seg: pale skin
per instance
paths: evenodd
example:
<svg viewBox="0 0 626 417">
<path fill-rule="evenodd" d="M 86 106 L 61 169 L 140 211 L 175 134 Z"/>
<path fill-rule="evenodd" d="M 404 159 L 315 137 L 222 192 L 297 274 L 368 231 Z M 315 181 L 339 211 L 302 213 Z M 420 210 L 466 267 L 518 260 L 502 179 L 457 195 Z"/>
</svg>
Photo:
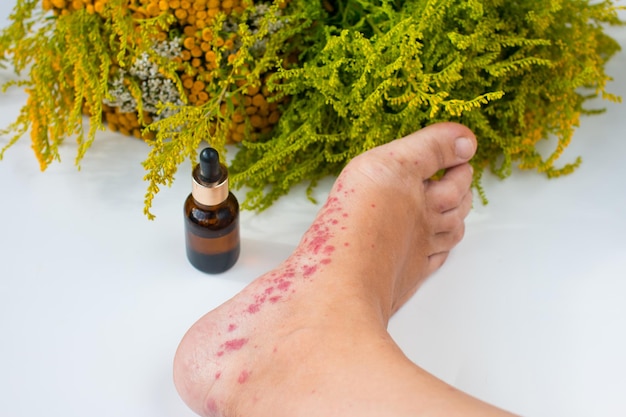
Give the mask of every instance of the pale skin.
<svg viewBox="0 0 626 417">
<path fill-rule="evenodd" d="M 406 357 L 387 332 L 388 320 L 415 292 L 429 275 L 440 267 L 464 233 L 464 221 L 472 205 L 470 160 L 476 149 L 476 138 L 470 130 L 460 124 L 444 123 L 427 127 L 406 137 L 373 149 L 352 160 L 337 179 L 324 206 L 292 255 L 280 266 L 256 279 L 237 295 L 200 319 L 189 329 L 180 344 L 174 360 L 174 381 L 180 396 L 192 410 L 203 416 L 289 417 L 378 416 L 508 416 L 512 415 L 472 397 L 448 385 L 419 367 Z M 446 174 L 438 181 L 429 179 L 443 168 Z"/>
</svg>

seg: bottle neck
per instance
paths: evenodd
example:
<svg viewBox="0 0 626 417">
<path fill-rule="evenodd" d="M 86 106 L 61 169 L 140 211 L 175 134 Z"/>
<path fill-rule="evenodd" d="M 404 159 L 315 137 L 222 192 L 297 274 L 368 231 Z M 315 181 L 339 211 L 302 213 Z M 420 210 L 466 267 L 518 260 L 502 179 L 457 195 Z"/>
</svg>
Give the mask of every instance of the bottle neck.
<svg viewBox="0 0 626 417">
<path fill-rule="evenodd" d="M 203 182 L 200 178 L 200 168 L 198 164 L 194 169 L 192 175 L 192 197 L 200 204 L 206 206 L 212 206 L 219 205 L 227 199 L 229 195 L 228 173 L 224 166 L 222 169 L 223 176 L 217 183 L 209 183 Z"/>
</svg>

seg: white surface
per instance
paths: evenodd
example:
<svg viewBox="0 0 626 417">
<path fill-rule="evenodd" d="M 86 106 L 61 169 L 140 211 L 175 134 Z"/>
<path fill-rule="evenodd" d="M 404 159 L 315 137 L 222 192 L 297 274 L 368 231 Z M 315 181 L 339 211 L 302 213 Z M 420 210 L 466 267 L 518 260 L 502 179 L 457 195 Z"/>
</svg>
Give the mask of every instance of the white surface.
<svg viewBox="0 0 626 417">
<path fill-rule="evenodd" d="M 189 191 L 189 166 L 183 166 L 173 187 L 162 191 L 155 200 L 156 222 L 147 222 L 142 213 L 144 188 L 142 162 L 149 148 L 139 141 L 103 131 L 83 161 L 80 173 L 74 167 L 75 144 L 64 145 L 63 161 L 41 174 L 26 137 L 5 154 L 0 170 L 0 414 L 13 417 L 51 416 L 56 417 L 180 417 L 193 415 L 178 398 L 171 381 L 171 360 L 180 337 L 198 317 L 235 294 L 249 281 L 287 256 L 317 212 L 299 189 L 260 216 L 245 212 L 242 219 L 243 250 L 241 260 L 230 272 L 213 278 L 194 271 L 185 258 L 182 224 L 182 203 Z M 487 176 L 484 184 L 491 204 L 476 207 L 468 219 L 467 235 L 447 263 L 393 319 L 389 329 L 409 357 L 442 379 L 487 401 L 528 416 L 626 416 L 626 173 L 626 105 L 607 104 L 607 114 L 584 119 L 563 159 L 563 164 L 582 154 L 585 163 L 574 175 L 550 181 L 536 174 L 517 172 L 504 183 Z M 0 126 L 13 121 L 25 97 L 18 91 L 0 96 Z M 610 89 L 626 98 L 626 54 L 622 53 L 611 62 L 609 70 L 618 80 Z M 626 28 L 610 30 L 626 47 Z M 331 185 L 329 180 L 318 190 L 321 198 Z M 9 6 L 3 1 L 0 16 L 8 15 Z"/>
</svg>

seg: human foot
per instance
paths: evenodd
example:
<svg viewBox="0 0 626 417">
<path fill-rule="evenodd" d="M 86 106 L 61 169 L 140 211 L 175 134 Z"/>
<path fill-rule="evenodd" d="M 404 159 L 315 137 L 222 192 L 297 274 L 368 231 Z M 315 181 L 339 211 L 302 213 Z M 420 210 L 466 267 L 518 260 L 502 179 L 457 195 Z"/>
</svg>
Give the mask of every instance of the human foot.
<svg viewBox="0 0 626 417">
<path fill-rule="evenodd" d="M 314 416 L 340 412 L 336 402 L 343 393 L 347 396 L 363 377 L 362 372 L 385 374 L 394 369 L 405 373 L 406 361 L 386 333 L 387 320 L 414 292 L 428 275 L 441 265 L 463 234 L 463 221 L 471 206 L 471 169 L 467 163 L 475 151 L 475 138 L 466 127 L 448 123 L 429 127 L 407 137 L 369 151 L 351 161 L 336 181 L 326 203 L 290 258 L 277 268 L 257 279 L 232 299 L 203 317 L 189 330 L 181 342 L 174 363 L 175 383 L 182 398 L 195 411 L 204 416 L 305 415 L 308 408 Z M 370 401 L 390 387 L 370 385 L 352 395 Z M 440 181 L 430 181 L 431 176 L 441 169 L 448 169 Z"/>
</svg>

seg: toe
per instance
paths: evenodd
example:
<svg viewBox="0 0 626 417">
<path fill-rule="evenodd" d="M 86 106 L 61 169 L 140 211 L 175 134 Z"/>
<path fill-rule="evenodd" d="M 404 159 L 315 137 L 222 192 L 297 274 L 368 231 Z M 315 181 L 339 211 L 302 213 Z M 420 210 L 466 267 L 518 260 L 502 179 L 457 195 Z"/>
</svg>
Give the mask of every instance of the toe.
<svg viewBox="0 0 626 417">
<path fill-rule="evenodd" d="M 437 233 L 434 237 L 431 246 L 434 254 L 444 252 L 448 252 L 452 250 L 462 239 L 464 235 L 465 231 L 465 225 L 463 221 L 456 228 L 445 232 Z"/>
<path fill-rule="evenodd" d="M 434 233 L 442 233 L 451 231 L 457 229 L 465 220 L 465 219 L 471 210 L 473 202 L 472 192 L 468 191 L 464 196 L 460 204 L 452 209 L 442 213 L 433 220 L 432 229 Z"/>
<path fill-rule="evenodd" d="M 435 271 L 441 267 L 445 262 L 449 256 L 449 252 L 447 250 L 446 252 L 442 252 L 431 255 L 428 259 L 428 272 L 429 274 Z"/>
<path fill-rule="evenodd" d="M 442 169 L 450 168 L 467 162 L 472 158 L 476 150 L 477 143 L 474 134 L 465 126 L 455 123 L 438 123 L 424 128 L 414 133 L 396 141 L 396 145 L 405 148 L 399 153 L 404 160 L 417 166 L 418 171 L 423 179 L 429 178 Z"/>
<path fill-rule="evenodd" d="M 443 177 L 439 180 L 427 181 L 425 191 L 427 196 L 426 200 L 431 210 L 437 213 L 443 213 L 454 209 L 462 205 L 467 194 L 471 190 L 472 176 L 472 170 L 470 164 L 462 164 L 449 169 Z"/>
</svg>

